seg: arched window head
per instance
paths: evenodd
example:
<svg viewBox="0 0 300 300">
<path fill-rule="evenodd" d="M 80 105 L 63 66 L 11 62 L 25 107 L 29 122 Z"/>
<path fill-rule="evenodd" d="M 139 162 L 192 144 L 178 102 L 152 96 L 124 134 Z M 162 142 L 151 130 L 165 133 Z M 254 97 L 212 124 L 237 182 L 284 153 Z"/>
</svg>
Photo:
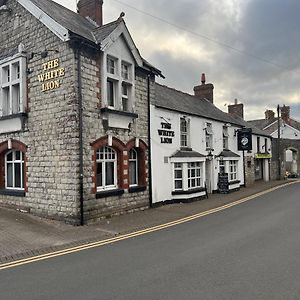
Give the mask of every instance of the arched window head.
<svg viewBox="0 0 300 300">
<path fill-rule="evenodd" d="M 136 150 L 135 149 L 131 149 L 129 152 L 129 185 L 132 186 L 138 185 L 138 177 L 139 179 L 138 172 L 139 168 L 138 167 L 138 154 Z"/>
<path fill-rule="evenodd" d="M 14 151 L 9 151 L 5 156 L 5 185 L 6 189 L 24 190 L 24 155 L 21 151 L 17 151 L 13 150 Z"/>
<path fill-rule="evenodd" d="M 99 191 L 107 189 L 112 189 L 117 187 L 117 154 L 115 150 L 109 147 L 105 146 L 97 150 L 96 155 L 96 162 L 97 166 L 96 177 L 97 191 Z"/>
</svg>

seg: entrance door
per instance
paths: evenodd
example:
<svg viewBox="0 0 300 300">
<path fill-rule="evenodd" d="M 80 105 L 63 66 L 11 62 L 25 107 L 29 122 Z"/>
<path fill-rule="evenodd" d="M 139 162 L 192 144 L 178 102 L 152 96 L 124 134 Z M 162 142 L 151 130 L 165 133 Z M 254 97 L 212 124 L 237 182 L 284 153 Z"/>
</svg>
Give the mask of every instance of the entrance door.
<svg viewBox="0 0 300 300">
<path fill-rule="evenodd" d="M 262 180 L 263 178 L 263 160 L 261 159 L 255 159 L 255 180 Z"/>
<path fill-rule="evenodd" d="M 213 163 L 209 160 L 206 160 L 205 165 L 206 182 L 207 192 L 210 193 L 212 192 L 212 188 L 211 173 L 211 163 Z"/>
</svg>

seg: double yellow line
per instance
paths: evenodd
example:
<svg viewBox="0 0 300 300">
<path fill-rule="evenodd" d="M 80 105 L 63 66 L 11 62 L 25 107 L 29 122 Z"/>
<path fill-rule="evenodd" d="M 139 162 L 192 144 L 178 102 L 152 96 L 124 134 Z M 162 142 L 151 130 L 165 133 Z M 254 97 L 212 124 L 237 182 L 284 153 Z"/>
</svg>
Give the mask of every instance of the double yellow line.
<svg viewBox="0 0 300 300">
<path fill-rule="evenodd" d="M 142 230 L 126 234 L 116 237 L 86 244 L 62 250 L 40 255 L 2 264 L 0 264 L 0 270 L 8 269 L 11 268 L 31 263 L 56 257 L 77 252 L 98 247 L 99 247 L 135 237 L 153 232 L 167 228 L 184 223 L 227 209 L 273 191 L 280 188 L 292 184 L 297 183 L 300 181 L 295 181 L 269 189 L 265 191 L 258 193 L 228 204 L 219 207 L 203 212 L 199 213 L 167 223 Z"/>
</svg>

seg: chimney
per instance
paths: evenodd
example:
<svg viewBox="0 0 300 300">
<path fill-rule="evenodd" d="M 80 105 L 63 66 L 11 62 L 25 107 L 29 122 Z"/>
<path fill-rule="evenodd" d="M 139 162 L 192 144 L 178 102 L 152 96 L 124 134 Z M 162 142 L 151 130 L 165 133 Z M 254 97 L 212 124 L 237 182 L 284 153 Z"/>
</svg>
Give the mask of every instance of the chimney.
<svg viewBox="0 0 300 300">
<path fill-rule="evenodd" d="M 203 73 L 202 72 L 201 81 L 201 85 L 195 86 L 194 89 L 194 93 L 195 97 L 202 99 L 206 98 L 208 100 L 213 104 L 213 91 L 214 87 L 213 84 L 210 83 L 206 84 L 205 74 Z"/>
<path fill-rule="evenodd" d="M 230 105 L 228 105 L 228 113 L 234 115 L 235 115 L 243 119 L 244 119 L 244 108 L 242 103 L 238 104 L 238 100 L 236 98 L 234 101 L 234 104 Z"/>
<path fill-rule="evenodd" d="M 275 118 L 275 114 L 273 110 L 266 110 L 265 113 L 265 119 L 268 120 L 274 120 Z"/>
<path fill-rule="evenodd" d="M 103 25 L 103 13 L 102 15 L 103 0 L 79 0 L 78 4 L 77 5 L 77 10 L 79 14 L 80 15 L 86 18 L 88 17 L 97 23 L 98 27 Z"/>
<path fill-rule="evenodd" d="M 289 123 L 290 119 L 290 106 L 285 106 L 285 105 L 279 109 L 281 109 L 281 118 L 285 123 Z"/>
</svg>

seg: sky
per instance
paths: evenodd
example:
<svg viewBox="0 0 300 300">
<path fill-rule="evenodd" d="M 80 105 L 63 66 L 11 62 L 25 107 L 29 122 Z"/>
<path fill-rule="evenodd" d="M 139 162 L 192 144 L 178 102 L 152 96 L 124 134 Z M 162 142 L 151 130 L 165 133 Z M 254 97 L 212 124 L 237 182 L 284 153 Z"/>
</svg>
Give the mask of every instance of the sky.
<svg viewBox="0 0 300 300">
<path fill-rule="evenodd" d="M 104 0 L 103 13 L 105 23 L 113 21 L 118 18 L 121 12 L 125 12 L 124 19 L 137 47 L 144 58 L 161 70 L 166 78 L 157 80 L 162 84 L 188 93 L 193 94 L 193 87 L 200 84 L 201 73 L 206 73 L 206 83 L 214 83 L 214 104 L 219 108 L 226 111 L 229 104 L 233 104 L 235 99 L 244 104 L 244 114 L 246 120 L 255 119 L 263 119 L 265 110 L 270 109 L 276 111 L 277 105 L 289 105 L 291 109 L 291 116 L 300 121 L 300 40 L 299 36 L 300 20 L 299 16 L 300 6 L 300 0 L 150 0 Z M 55 1 L 74 11 L 76 10 L 76 0 L 59 0 Z"/>
</svg>

